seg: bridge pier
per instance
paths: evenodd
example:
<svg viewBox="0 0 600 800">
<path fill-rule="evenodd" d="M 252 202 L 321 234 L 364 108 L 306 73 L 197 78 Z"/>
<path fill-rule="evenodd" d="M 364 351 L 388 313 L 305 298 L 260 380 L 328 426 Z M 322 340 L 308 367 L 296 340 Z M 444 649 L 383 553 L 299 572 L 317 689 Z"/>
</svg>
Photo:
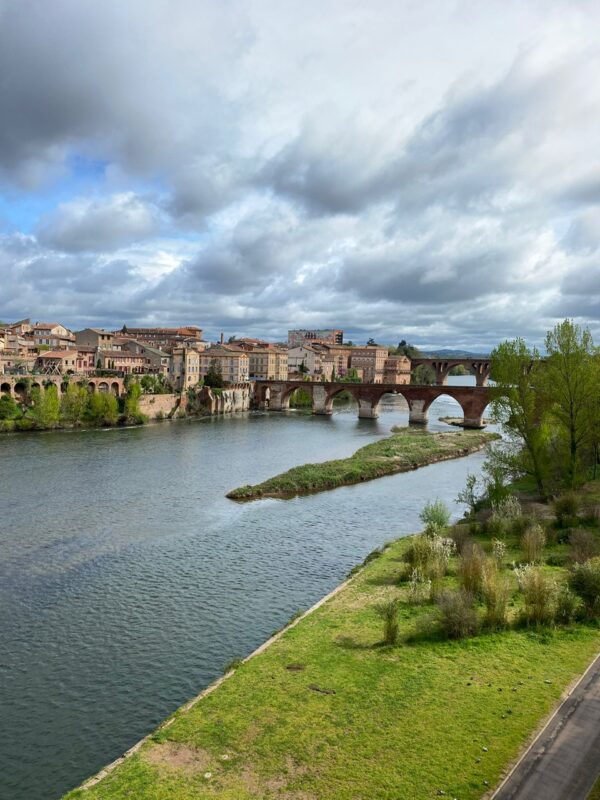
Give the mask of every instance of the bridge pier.
<svg viewBox="0 0 600 800">
<path fill-rule="evenodd" d="M 428 421 L 428 407 L 425 400 L 416 398 L 408 401 L 409 403 L 409 424 L 414 424 L 425 425 Z"/>
<path fill-rule="evenodd" d="M 371 398 L 364 399 L 359 397 L 358 400 L 358 417 L 361 419 L 365 418 L 374 419 L 378 418 L 379 414 L 375 405 L 374 407 Z"/>
<path fill-rule="evenodd" d="M 315 415 L 326 415 L 328 416 L 333 414 L 333 409 L 331 403 L 328 404 L 328 393 L 324 386 L 318 385 L 312 385 L 312 413 Z"/>
</svg>

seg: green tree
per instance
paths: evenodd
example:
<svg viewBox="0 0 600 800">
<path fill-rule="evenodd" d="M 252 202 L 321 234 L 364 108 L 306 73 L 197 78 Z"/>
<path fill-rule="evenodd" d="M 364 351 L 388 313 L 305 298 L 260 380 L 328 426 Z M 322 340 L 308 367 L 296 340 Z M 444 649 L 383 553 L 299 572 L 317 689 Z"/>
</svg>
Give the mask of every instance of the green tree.
<svg viewBox="0 0 600 800">
<path fill-rule="evenodd" d="M 305 360 L 302 360 L 301 364 L 299 365 L 298 370 L 302 375 L 308 374 L 309 370 L 305 363 Z"/>
<path fill-rule="evenodd" d="M 548 429 L 545 423 L 545 403 L 539 387 L 545 368 L 536 349 L 530 350 L 521 338 L 499 344 L 491 353 L 491 377 L 494 383 L 490 388 L 492 400 L 492 417 L 503 426 L 509 437 L 506 447 L 499 449 L 495 460 L 504 458 L 507 471 L 516 475 L 524 473 L 533 476 L 539 493 L 543 498 L 547 493 L 548 467 Z"/>
<path fill-rule="evenodd" d="M 140 385 L 136 380 L 129 385 L 125 402 L 124 409 L 126 421 L 131 424 L 141 424 L 146 420 L 146 416 L 141 412 L 139 404 L 140 397 L 142 392 Z"/>
<path fill-rule="evenodd" d="M 548 333 L 545 342 L 547 357 L 543 374 L 543 389 L 554 431 L 559 457 L 564 465 L 565 481 L 568 486 L 573 487 L 586 476 L 590 463 L 590 453 L 594 452 L 597 439 L 598 407 L 600 395 L 600 357 L 588 329 L 583 329 L 569 320 L 565 320 Z"/>
<path fill-rule="evenodd" d="M 91 424 L 99 426 L 104 425 L 114 425 L 118 419 L 118 407 L 117 398 L 111 393 L 94 392 L 90 394 L 87 412 L 87 419 Z"/>
<path fill-rule="evenodd" d="M 89 399 L 89 393 L 87 389 L 77 384 L 70 384 L 62 395 L 60 407 L 60 416 L 62 421 L 69 425 L 78 426 L 84 421 L 88 409 Z"/>
<path fill-rule="evenodd" d="M 20 410 L 15 400 L 8 394 L 2 394 L 0 397 L 0 420 L 10 420 L 18 418 L 21 414 Z"/>
<path fill-rule="evenodd" d="M 59 424 L 60 414 L 60 405 L 57 388 L 54 384 L 50 384 L 43 391 L 36 387 L 32 391 L 32 398 L 33 404 L 27 415 L 36 428 L 45 429 L 50 429 L 55 427 Z"/>
<path fill-rule="evenodd" d="M 377 345 L 376 341 L 372 338 L 369 338 L 366 343 L 366 346 L 377 346 Z"/>
<path fill-rule="evenodd" d="M 211 388 L 222 388 L 224 385 L 224 381 L 221 367 L 216 358 L 212 358 L 210 362 L 208 370 L 204 378 L 204 385 Z"/>
</svg>

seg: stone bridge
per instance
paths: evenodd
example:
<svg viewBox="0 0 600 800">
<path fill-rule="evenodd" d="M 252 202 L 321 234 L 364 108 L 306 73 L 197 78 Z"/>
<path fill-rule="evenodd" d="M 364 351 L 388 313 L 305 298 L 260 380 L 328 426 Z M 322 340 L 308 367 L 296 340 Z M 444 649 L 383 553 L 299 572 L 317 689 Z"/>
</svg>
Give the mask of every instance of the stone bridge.
<svg viewBox="0 0 600 800">
<path fill-rule="evenodd" d="M 6 393 L 18 400 L 24 397 L 28 383 L 30 389 L 35 388 L 41 388 L 51 383 L 57 387 L 58 395 L 62 395 L 62 385 L 67 376 L 34 374 L 22 375 L 15 375 L 1 374 L 0 379 L 0 393 Z M 91 393 L 96 391 L 106 393 L 111 392 L 118 396 L 124 395 L 125 391 L 123 378 L 114 376 L 71 375 L 69 382 L 84 385 Z"/>
<path fill-rule="evenodd" d="M 427 424 L 429 409 L 434 400 L 443 395 L 453 398 L 460 404 L 463 412 L 463 427 L 476 428 L 483 428 L 483 415 L 486 407 L 490 401 L 490 390 L 484 386 L 455 386 L 439 385 L 435 386 L 386 384 L 360 384 L 329 382 L 290 381 L 282 382 L 257 380 L 255 384 L 254 395 L 255 404 L 260 408 L 274 410 L 285 410 L 289 408 L 291 395 L 297 389 L 303 389 L 311 396 L 313 414 L 329 415 L 333 413 L 333 401 L 336 396 L 345 391 L 351 394 L 358 403 L 358 418 L 377 418 L 379 404 L 383 396 L 391 394 L 400 395 L 407 401 L 409 408 L 409 423 Z"/>
<path fill-rule="evenodd" d="M 447 385 L 448 377 L 450 372 L 454 367 L 461 366 L 465 368 L 469 373 L 475 376 L 477 387 L 483 387 L 487 386 L 491 368 L 491 362 L 488 356 L 479 358 L 415 358 L 411 359 L 411 370 L 420 365 L 429 366 L 435 371 L 437 385 Z"/>
</svg>

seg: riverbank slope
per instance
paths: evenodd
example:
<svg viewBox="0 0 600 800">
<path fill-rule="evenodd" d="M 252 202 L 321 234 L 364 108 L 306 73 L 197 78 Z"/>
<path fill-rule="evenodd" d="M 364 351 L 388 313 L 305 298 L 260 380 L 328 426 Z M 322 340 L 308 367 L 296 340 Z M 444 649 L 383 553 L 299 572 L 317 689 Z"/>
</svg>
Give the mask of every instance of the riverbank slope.
<svg viewBox="0 0 600 800">
<path fill-rule="evenodd" d="M 433 632 L 428 621 L 434 606 L 409 604 L 405 557 L 411 538 L 396 541 L 370 559 L 346 586 L 258 655 L 241 665 L 214 691 L 181 710 L 136 751 L 98 783 L 66 795 L 69 800 L 123 800 L 132 796 L 139 800 L 259 800 L 389 800 L 446 796 L 469 800 L 482 797 L 497 784 L 504 770 L 574 678 L 583 671 L 600 648 L 600 631 L 595 623 L 572 623 L 566 626 L 515 627 L 458 641 L 444 639 Z M 382 623 L 377 611 L 382 603 L 398 599 L 401 640 L 397 646 L 382 645 Z M 557 565 L 566 554 L 565 543 L 550 543 L 545 551 L 545 571 L 558 581 L 564 580 L 567 570 Z M 518 538 L 508 537 L 504 569 L 519 557 Z M 444 585 L 456 586 L 456 563 L 454 559 Z M 600 483 L 587 496 L 594 504 L 600 502 Z M 489 540 L 479 535 L 480 543 L 489 549 Z"/>
<path fill-rule="evenodd" d="M 372 443 L 361 448 L 348 458 L 298 466 L 258 484 L 239 487 L 227 493 L 228 498 L 236 500 L 253 500 L 265 497 L 288 498 L 299 495 L 330 490 L 341 486 L 354 484 L 385 476 L 416 469 L 439 461 L 461 457 L 476 451 L 495 439 L 499 435 L 475 430 L 455 432 L 432 433 L 422 429 L 402 428 L 395 429 L 392 436 Z"/>
</svg>

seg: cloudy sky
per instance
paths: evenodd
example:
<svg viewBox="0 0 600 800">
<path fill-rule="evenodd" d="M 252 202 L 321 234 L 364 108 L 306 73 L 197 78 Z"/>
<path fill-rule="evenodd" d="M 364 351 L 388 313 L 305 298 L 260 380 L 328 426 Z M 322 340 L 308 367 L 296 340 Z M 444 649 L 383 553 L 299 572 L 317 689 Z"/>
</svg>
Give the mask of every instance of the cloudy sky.
<svg viewBox="0 0 600 800">
<path fill-rule="evenodd" d="M 289 327 L 340 326 L 356 341 L 408 339 L 422 345 L 486 347 L 502 338 L 522 335 L 536 343 L 556 320 L 568 316 L 589 325 L 600 340 L 600 5 L 597 1 L 487 0 L 0 0 L 0 319 L 60 320 L 71 326 L 195 323 L 213 339 L 218 333 L 283 337 Z"/>
</svg>

